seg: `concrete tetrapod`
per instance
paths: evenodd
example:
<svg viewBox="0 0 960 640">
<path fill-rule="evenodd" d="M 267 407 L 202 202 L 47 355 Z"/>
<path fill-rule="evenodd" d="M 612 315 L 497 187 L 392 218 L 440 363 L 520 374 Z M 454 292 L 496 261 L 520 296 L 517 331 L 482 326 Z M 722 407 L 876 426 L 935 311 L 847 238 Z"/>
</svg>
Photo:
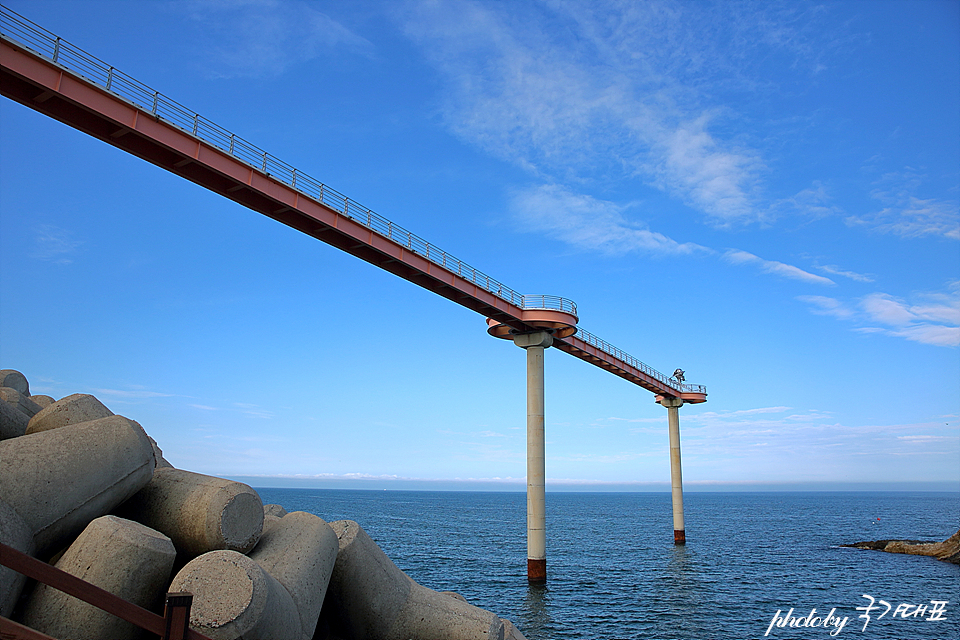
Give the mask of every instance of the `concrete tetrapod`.
<svg viewBox="0 0 960 640">
<path fill-rule="evenodd" d="M 12 438 L 16 438 L 24 435 L 29 423 L 29 417 L 15 405 L 4 401 L 0 401 L 0 440 L 4 440 Z"/>
<path fill-rule="evenodd" d="M 112 516 L 103 516 L 92 521 L 56 563 L 57 567 L 139 606 L 150 609 L 154 608 L 168 583 L 176 554 L 173 544 L 166 536 L 141 524 Z M 41 582 L 29 597 L 23 615 L 23 624 L 54 637 L 76 640 L 133 640 L 142 636 L 141 628 Z"/>
<path fill-rule="evenodd" d="M 144 524 L 169 536 L 182 556 L 180 562 L 214 550 L 230 550 L 246 553 L 256 545 L 261 535 L 264 515 L 262 502 L 258 494 L 246 484 L 178 469 L 169 467 L 155 469 L 152 481 L 119 509 L 117 514 Z"/>
<path fill-rule="evenodd" d="M 305 512 L 294 512 L 275 519 L 265 531 L 258 544 L 248 556 L 254 560 L 286 589 L 295 602 L 300 617 L 304 640 L 309 640 L 313 637 L 329 582 L 338 553 L 338 539 L 330 526 L 321 518 Z"/>
<path fill-rule="evenodd" d="M 32 395 L 28 397 L 38 406 L 42 409 L 46 407 L 55 402 L 54 398 L 48 395 Z"/>
<path fill-rule="evenodd" d="M 448 640 L 504 640 L 504 622 L 492 613 L 417 584 L 395 565 L 356 522 L 342 520 L 329 523 L 339 540 L 339 551 L 328 591 L 327 604 L 334 607 L 335 622 L 344 627 L 335 630 L 351 640 L 430 640 L 441 638 Z"/>
<path fill-rule="evenodd" d="M 67 396 L 42 409 L 31 417 L 26 433 L 29 434 L 58 428 L 64 426 L 90 421 L 114 415 L 110 410 L 92 395 L 79 393 Z"/>
<path fill-rule="evenodd" d="M 0 399 L 16 408 L 26 415 L 28 419 L 35 415 L 43 408 L 34 401 L 32 397 L 23 394 L 12 388 L 4 387 L 0 387 Z"/>
<path fill-rule="evenodd" d="M 8 504 L 0 499 L 0 541 L 27 555 L 32 555 L 34 550 L 33 533 L 17 512 Z M 0 565 L 0 616 L 9 618 L 24 586 L 25 576 L 5 566 Z"/>
<path fill-rule="evenodd" d="M 190 561 L 176 575 L 168 590 L 172 592 L 188 592 L 194 595 L 190 618 L 190 627 L 214 640 L 301 640 L 302 627 L 296 604 L 286 589 L 254 560 L 235 551 L 222 550 L 209 552 Z"/>
<path fill-rule="evenodd" d="M 16 389 L 19 393 L 30 396 L 28 381 L 24 375 L 18 371 L 10 369 L 4 369 L 0 371 L 0 387 L 6 387 Z"/>
<path fill-rule="evenodd" d="M 43 555 L 67 544 L 93 519 L 105 515 L 149 483 L 152 477 L 155 463 L 153 449 L 140 424 L 121 416 L 111 416 L 106 418 L 0 441 L 0 498 L 16 510 L 33 533 L 36 552 Z"/>
</svg>

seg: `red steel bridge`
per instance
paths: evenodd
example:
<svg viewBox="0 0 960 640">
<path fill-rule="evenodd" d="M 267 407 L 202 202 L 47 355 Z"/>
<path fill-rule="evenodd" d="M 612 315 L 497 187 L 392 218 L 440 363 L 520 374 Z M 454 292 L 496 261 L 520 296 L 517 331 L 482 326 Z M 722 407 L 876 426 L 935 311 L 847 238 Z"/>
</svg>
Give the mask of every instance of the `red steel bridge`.
<svg viewBox="0 0 960 640">
<path fill-rule="evenodd" d="M 688 384 L 660 372 L 578 326 L 577 306 L 570 300 L 555 296 L 522 294 L 297 169 L 19 15 L 0 5 L 0 92 L 4 96 L 335 247 L 487 317 L 489 334 L 513 340 L 528 351 L 528 388 L 531 350 L 551 346 L 606 370 L 649 391 L 671 412 L 671 454 L 676 450 L 674 477 L 675 542 L 684 543 L 682 507 L 677 521 L 677 495 L 679 488 L 679 434 L 672 436 L 677 406 L 706 402 L 706 387 Z M 540 377 L 540 467 L 542 471 L 542 370 Z M 529 336 L 549 335 L 538 343 Z M 528 389 L 528 429 L 531 423 Z M 528 496 L 531 471 L 528 467 Z"/>
</svg>

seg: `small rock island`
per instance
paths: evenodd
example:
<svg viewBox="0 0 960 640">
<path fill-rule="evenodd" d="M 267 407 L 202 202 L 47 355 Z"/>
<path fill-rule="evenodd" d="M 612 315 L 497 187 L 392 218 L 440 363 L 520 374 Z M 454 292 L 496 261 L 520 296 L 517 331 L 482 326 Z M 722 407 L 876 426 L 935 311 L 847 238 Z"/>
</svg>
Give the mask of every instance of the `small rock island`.
<svg viewBox="0 0 960 640">
<path fill-rule="evenodd" d="M 959 531 L 943 542 L 933 542 L 913 540 L 885 540 L 867 541 L 841 545 L 843 547 L 877 550 L 895 553 L 930 556 L 953 564 L 960 564 L 960 529 Z"/>
</svg>

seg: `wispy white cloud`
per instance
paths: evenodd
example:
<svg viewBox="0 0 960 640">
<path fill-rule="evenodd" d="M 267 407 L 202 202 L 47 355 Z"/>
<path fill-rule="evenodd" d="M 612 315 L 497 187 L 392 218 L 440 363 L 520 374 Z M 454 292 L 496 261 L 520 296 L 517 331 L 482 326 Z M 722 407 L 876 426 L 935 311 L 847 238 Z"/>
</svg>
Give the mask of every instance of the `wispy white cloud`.
<svg viewBox="0 0 960 640">
<path fill-rule="evenodd" d="M 753 415 L 771 414 L 784 413 L 791 410 L 791 407 L 781 406 L 773 406 L 731 411 L 713 412 L 708 411 L 698 414 L 701 419 L 717 417 L 722 417 L 727 419 Z"/>
<path fill-rule="evenodd" d="M 73 257 L 84 242 L 75 238 L 72 232 L 57 226 L 49 224 L 40 224 L 34 230 L 34 246 L 29 255 L 33 258 L 61 265 L 67 265 L 73 263 Z"/>
<path fill-rule="evenodd" d="M 249 403 L 244 403 L 234 402 L 234 406 L 238 408 L 243 414 L 257 419 L 270 420 L 274 418 L 275 414 L 271 411 L 264 409 L 258 405 Z"/>
<path fill-rule="evenodd" d="M 786 456 L 826 478 L 830 473 L 829 466 L 821 463 L 827 459 L 836 461 L 846 468 L 852 457 L 864 458 L 862 464 L 882 468 L 882 460 L 888 460 L 905 452 L 925 456 L 955 455 L 960 452 L 960 434 L 956 427 L 937 422 L 880 425 L 876 424 L 851 425 L 840 422 L 830 413 L 812 409 L 789 413 L 763 410 L 754 414 L 751 410 L 689 413 L 684 416 L 684 457 L 695 459 L 698 465 L 730 464 L 734 460 L 749 459 L 756 463 L 752 471 L 758 475 L 781 474 Z M 800 468 L 793 468 L 791 472 L 799 478 Z M 813 465 L 806 462 L 815 459 L 821 464 Z M 957 471 L 948 471 L 949 476 L 955 476 Z"/>
<path fill-rule="evenodd" d="M 685 122 L 659 132 L 652 147 L 654 153 L 644 168 L 654 176 L 653 182 L 669 193 L 677 194 L 690 205 L 708 214 L 714 221 L 724 225 L 734 222 L 760 218 L 753 194 L 757 187 L 762 164 L 758 152 L 723 143 L 708 131 L 709 117 L 705 114 L 692 121 Z"/>
<path fill-rule="evenodd" d="M 908 167 L 904 171 L 887 173 L 881 177 L 871 195 L 884 208 L 861 215 L 849 216 L 846 220 L 849 225 L 864 226 L 882 233 L 888 233 L 907 238 L 939 236 L 960 241 L 960 203 L 955 200 L 947 200 L 919 197 L 925 176 L 917 170 Z"/>
<path fill-rule="evenodd" d="M 810 59 L 809 34 L 795 32 L 774 14 L 784 9 L 751 8 L 749 19 L 735 6 L 714 7 L 673 2 L 609 2 L 597 7 L 568 2 L 492 4 L 465 1 L 408 3 L 406 32 L 421 45 L 428 60 L 438 69 L 447 86 L 441 112 L 450 129 L 470 143 L 552 181 L 568 182 L 604 176 L 615 179 L 633 178 L 659 188 L 701 212 L 710 223 L 721 226 L 758 220 L 768 215 L 767 207 L 760 204 L 765 161 L 759 147 L 733 131 L 737 115 L 707 96 L 724 91 L 757 91 L 756 68 L 745 74 L 763 52 L 787 52 L 794 60 Z"/>
<path fill-rule="evenodd" d="M 866 282 L 864 283 L 874 282 L 875 278 L 871 275 L 866 274 L 862 274 L 841 268 L 835 265 L 816 265 L 816 268 L 821 271 L 829 274 L 844 277 L 859 282 Z"/>
<path fill-rule="evenodd" d="M 916 296 L 921 300 L 916 303 L 910 303 L 883 293 L 870 294 L 861 301 L 861 305 L 869 320 L 887 326 L 881 327 L 866 327 L 885 334 L 905 338 L 912 341 L 938 346 L 960 346 L 960 288 L 955 284 L 951 295 L 943 294 L 924 294 Z"/>
<path fill-rule="evenodd" d="M 781 199 L 771 204 L 770 208 L 772 216 L 791 214 L 797 214 L 815 219 L 842 214 L 842 209 L 834 203 L 826 188 L 821 181 L 814 181 L 810 186 L 789 197 Z"/>
<path fill-rule="evenodd" d="M 278 76 L 294 66 L 322 55 L 332 55 L 340 51 L 366 56 L 372 56 L 375 46 L 317 9 L 319 5 L 301 0 L 191 0 L 186 4 L 190 16 L 199 26 L 196 41 L 203 51 L 203 61 L 210 75 L 225 78 Z"/>
<path fill-rule="evenodd" d="M 776 261 L 766 260 L 746 251 L 731 249 L 723 253 L 723 259 L 729 263 L 736 265 L 756 265 L 761 271 L 787 278 L 820 285 L 835 285 L 834 281 L 828 278 L 811 273 L 792 265 Z"/>
<path fill-rule="evenodd" d="M 873 333 L 903 338 L 928 345 L 949 347 L 960 346 L 960 283 L 952 283 L 946 292 L 928 292 L 914 294 L 912 302 L 884 293 L 876 292 L 850 302 L 822 296 L 798 296 L 797 299 L 809 305 L 811 312 L 820 315 L 828 315 L 844 320 L 856 321 L 855 330 L 862 333 Z"/>
<path fill-rule="evenodd" d="M 798 300 L 808 303 L 811 307 L 811 312 L 820 315 L 826 315 L 835 317 L 841 319 L 848 319 L 854 317 L 855 312 L 840 301 L 834 298 L 823 296 L 806 295 L 802 296 L 796 296 Z"/>
<path fill-rule="evenodd" d="M 130 389 L 112 389 L 100 388 L 92 389 L 93 393 L 114 398 L 126 400 L 143 399 L 165 397 L 174 397 L 174 394 L 151 391 L 141 387 L 139 388 L 135 387 Z"/>
<path fill-rule="evenodd" d="M 523 228 L 538 231 L 582 249 L 594 250 L 616 254 L 638 251 L 657 254 L 688 254 L 696 252 L 711 252 L 707 248 L 691 243 L 680 243 L 656 232 L 651 231 L 640 224 L 629 221 L 624 214 L 627 207 L 574 192 L 565 187 L 557 185 L 543 185 L 516 191 L 511 198 L 511 209 Z"/>
</svg>

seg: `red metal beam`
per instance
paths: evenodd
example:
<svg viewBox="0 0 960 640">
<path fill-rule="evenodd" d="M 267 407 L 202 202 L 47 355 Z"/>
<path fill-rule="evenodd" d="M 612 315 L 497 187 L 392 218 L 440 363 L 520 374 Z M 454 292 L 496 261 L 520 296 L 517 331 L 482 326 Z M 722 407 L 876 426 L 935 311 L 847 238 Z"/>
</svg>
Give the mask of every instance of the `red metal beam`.
<svg viewBox="0 0 960 640">
<path fill-rule="evenodd" d="M 430 260 L 398 242 L 325 205 L 263 171 L 135 105 L 92 82 L 72 74 L 54 62 L 5 39 L 0 42 L 0 93 L 7 97 L 280 222 L 520 332 L 535 331 L 556 320 L 556 311 L 525 309 L 481 287 L 474 282 Z M 558 348 L 662 396 L 680 396 L 688 402 L 705 402 L 706 393 L 684 393 L 622 360 L 573 336 L 555 340 Z"/>
</svg>

